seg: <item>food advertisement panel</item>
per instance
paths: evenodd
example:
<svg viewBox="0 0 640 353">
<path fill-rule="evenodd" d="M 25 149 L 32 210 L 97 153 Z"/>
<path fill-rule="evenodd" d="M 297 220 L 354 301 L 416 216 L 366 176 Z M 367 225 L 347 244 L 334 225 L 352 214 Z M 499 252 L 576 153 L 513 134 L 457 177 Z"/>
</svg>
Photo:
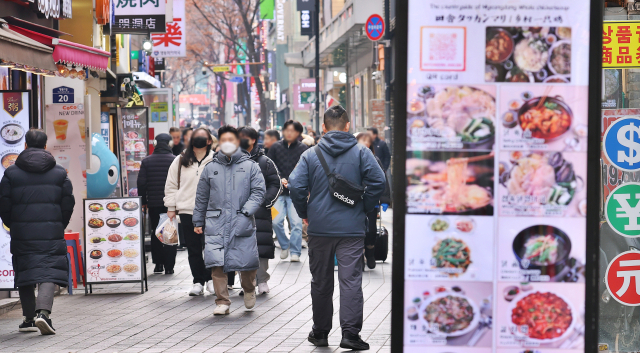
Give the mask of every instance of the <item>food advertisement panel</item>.
<svg viewBox="0 0 640 353">
<path fill-rule="evenodd" d="M 145 108 L 121 108 L 121 119 L 123 136 L 126 176 L 127 184 L 126 184 L 128 196 L 138 197 L 137 178 L 141 165 L 143 159 L 147 156 L 148 136 L 148 110 Z"/>
<path fill-rule="evenodd" d="M 408 344 L 419 345 L 462 347 L 492 347 L 492 330 L 493 302 L 492 298 L 493 290 L 492 282 L 413 281 L 405 287 L 405 311 L 404 315 L 408 325 L 405 335 Z"/>
<path fill-rule="evenodd" d="M 497 311 L 496 324 L 498 347 L 536 347 L 552 349 L 579 349 L 584 347 L 584 285 L 580 284 L 558 283 L 539 283 L 499 282 L 496 295 Z"/>
<path fill-rule="evenodd" d="M 404 227 L 404 352 L 578 353 L 584 351 L 584 333 L 587 212 L 587 139 L 588 135 L 590 8 L 570 0 L 537 1 L 511 0 L 408 1 L 405 192 L 406 208 Z"/>
<path fill-rule="evenodd" d="M 46 117 L 47 149 L 54 157 L 57 163 L 65 169 L 73 187 L 73 191 L 76 203 L 69 225 L 65 231 L 82 233 L 83 223 L 82 201 L 87 197 L 86 184 L 86 156 L 85 143 L 86 139 L 85 118 L 84 104 L 48 104 L 46 108 Z"/>
<path fill-rule="evenodd" d="M 141 281 L 144 275 L 143 270 L 144 262 L 143 239 L 141 216 L 140 199 L 135 197 L 127 198 L 91 199 L 84 200 L 83 207 L 86 221 L 85 228 L 85 258 L 87 278 L 87 283 L 122 282 Z"/>
<path fill-rule="evenodd" d="M 29 92 L 9 91 L 0 91 L 0 127 L 0 179 L 2 178 L 6 169 L 10 166 L 14 164 L 19 154 L 24 150 L 25 142 L 24 138 L 26 133 L 29 129 L 30 107 L 30 97 Z M 10 289 L 14 288 L 14 272 L 12 262 L 12 255 L 10 249 L 10 236 L 9 229 L 2 223 L 0 231 L 0 289 Z"/>
</svg>

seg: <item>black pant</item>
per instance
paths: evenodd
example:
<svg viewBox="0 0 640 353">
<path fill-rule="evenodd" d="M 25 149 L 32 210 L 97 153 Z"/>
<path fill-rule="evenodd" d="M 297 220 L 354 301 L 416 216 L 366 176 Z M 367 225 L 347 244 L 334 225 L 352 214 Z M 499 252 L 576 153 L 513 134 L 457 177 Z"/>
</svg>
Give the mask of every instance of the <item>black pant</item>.
<svg viewBox="0 0 640 353">
<path fill-rule="evenodd" d="M 364 239 L 360 237 L 319 237 L 310 235 L 308 244 L 309 264 L 312 276 L 311 285 L 311 291 L 313 318 L 313 331 L 329 333 L 332 328 L 334 281 L 334 256 L 338 260 L 338 275 L 340 294 L 340 324 L 343 334 L 347 332 L 354 335 L 360 334 L 363 323 L 363 303 L 362 278 Z"/>
<path fill-rule="evenodd" d="M 380 209 L 376 208 L 367 214 L 368 222 L 368 229 L 365 236 L 365 246 L 374 246 L 376 242 L 377 236 L 377 216 Z"/>
<path fill-rule="evenodd" d="M 35 287 L 33 285 L 23 286 L 19 286 L 19 295 L 22 305 L 23 315 L 28 319 L 35 318 L 37 310 L 46 310 L 51 312 L 52 308 L 55 290 L 55 283 L 39 283 L 38 296 L 36 299 L 34 291 Z"/>
<path fill-rule="evenodd" d="M 174 270 L 177 251 L 177 246 L 165 245 L 155 236 L 155 231 L 159 223 L 160 214 L 168 212 L 166 207 L 150 207 L 148 208 L 150 223 L 150 230 L 152 233 L 151 240 L 152 260 L 155 265 L 163 265 L 165 270 Z"/>
<path fill-rule="evenodd" d="M 191 271 L 193 278 L 193 283 L 199 283 L 203 285 L 207 282 L 211 280 L 211 271 L 205 268 L 203 253 L 204 247 L 204 234 L 196 234 L 194 231 L 194 226 L 192 222 L 192 215 L 186 214 L 180 214 L 180 218 L 183 228 L 188 254 L 188 258 Z"/>
</svg>

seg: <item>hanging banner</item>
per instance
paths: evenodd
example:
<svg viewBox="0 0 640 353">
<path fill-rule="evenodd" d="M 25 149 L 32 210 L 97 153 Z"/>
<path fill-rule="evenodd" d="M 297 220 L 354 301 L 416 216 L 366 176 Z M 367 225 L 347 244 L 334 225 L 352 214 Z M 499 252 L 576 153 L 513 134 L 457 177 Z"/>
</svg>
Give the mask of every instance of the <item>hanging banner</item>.
<svg viewBox="0 0 640 353">
<path fill-rule="evenodd" d="M 274 16 L 275 0 L 261 0 L 259 4 L 260 8 L 260 18 L 264 20 L 273 20 Z"/>
<path fill-rule="evenodd" d="M 585 352 L 585 295 L 587 183 L 587 173 L 590 7 L 570 0 L 543 0 L 533 3 L 523 0 L 466 1 L 408 0 L 408 44 L 406 68 L 407 86 L 406 117 L 406 145 L 407 157 L 405 164 L 406 194 L 398 199 L 406 203 L 404 246 L 403 303 L 394 307 L 393 312 L 402 312 L 404 352 L 501 353 L 544 352 L 572 353 Z"/>
<path fill-rule="evenodd" d="M 114 0 L 115 5 L 114 12 L 115 22 L 112 27 L 112 33 L 129 33 L 133 34 L 140 33 L 164 33 L 166 29 L 166 12 L 165 8 L 166 2 L 163 0 Z"/>
<path fill-rule="evenodd" d="M 87 196 L 86 182 L 85 115 L 83 104 L 48 104 L 46 108 L 46 131 L 48 139 L 47 149 L 54 157 L 57 163 L 65 169 L 72 184 L 75 201 L 74 211 L 66 231 L 83 233 L 82 202 Z"/>
<path fill-rule="evenodd" d="M 0 180 L 2 179 L 5 170 L 14 164 L 18 156 L 24 149 L 25 142 L 24 137 L 29 128 L 30 108 L 30 97 L 29 92 L 9 91 L 0 91 L 0 100 L 2 104 L 0 111 Z M 0 289 L 10 289 L 14 288 L 14 272 L 12 262 L 12 255 L 10 249 L 10 230 L 0 220 L 0 262 Z"/>
<path fill-rule="evenodd" d="M 173 0 L 173 20 L 166 24 L 166 32 L 159 34 L 152 34 L 153 48 L 152 50 L 154 58 L 179 57 L 186 57 L 186 29 L 185 0 Z"/>
<path fill-rule="evenodd" d="M 290 7 L 286 0 L 275 0 L 276 8 L 275 14 L 276 16 L 276 39 L 277 44 L 288 44 L 287 39 L 291 34 Z"/>
</svg>

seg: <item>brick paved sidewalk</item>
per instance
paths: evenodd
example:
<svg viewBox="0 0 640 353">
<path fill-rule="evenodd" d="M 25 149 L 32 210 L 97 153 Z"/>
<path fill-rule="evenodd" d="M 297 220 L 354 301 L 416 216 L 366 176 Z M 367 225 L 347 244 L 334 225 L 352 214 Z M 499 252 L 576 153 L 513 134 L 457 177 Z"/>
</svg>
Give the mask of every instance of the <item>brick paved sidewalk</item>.
<svg viewBox="0 0 640 353">
<path fill-rule="evenodd" d="M 82 287 L 75 290 L 73 296 L 63 295 L 56 297 L 51 318 L 58 333 L 53 336 L 42 336 L 38 333 L 19 333 L 16 326 L 23 320 L 20 306 L 0 317 L 0 352 L 244 352 L 324 352 L 345 351 L 337 346 L 342 338 L 339 326 L 339 292 L 336 270 L 333 330 L 329 339 L 330 348 L 317 348 L 306 341 L 312 322 L 309 273 L 307 252 L 304 248 L 300 263 L 279 260 L 279 249 L 276 249 L 276 259 L 270 261 L 270 294 L 259 296 L 254 311 L 245 311 L 242 297 L 238 296 L 239 287 L 230 292 L 232 302 L 230 315 L 222 317 L 212 315 L 215 297 L 207 292 L 204 296 L 190 298 L 187 294 L 192 282 L 186 252 L 179 252 L 174 276 L 152 274 L 154 264 L 148 263 L 149 291 L 143 295 L 139 293 L 140 286 L 128 284 L 93 285 L 93 295 L 85 296 Z M 377 269 L 365 271 L 363 279 L 365 325 L 360 335 L 372 346 L 370 352 L 390 352 L 391 269 L 390 256 L 386 263 L 378 263 Z M 391 211 L 384 214 L 384 225 L 391 231 Z"/>
</svg>

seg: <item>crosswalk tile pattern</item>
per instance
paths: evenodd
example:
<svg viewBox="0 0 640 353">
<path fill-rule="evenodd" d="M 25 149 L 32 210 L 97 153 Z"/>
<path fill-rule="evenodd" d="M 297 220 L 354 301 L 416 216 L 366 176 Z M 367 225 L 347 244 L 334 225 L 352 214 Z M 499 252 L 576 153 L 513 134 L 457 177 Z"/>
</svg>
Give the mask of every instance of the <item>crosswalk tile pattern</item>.
<svg viewBox="0 0 640 353">
<path fill-rule="evenodd" d="M 340 305 L 337 272 L 335 280 L 333 329 L 329 338 L 330 348 L 316 348 L 305 340 L 312 326 L 312 314 L 310 292 L 310 279 L 307 252 L 304 248 L 300 264 L 279 259 L 279 249 L 276 249 L 276 258 L 270 261 L 270 294 L 258 296 L 256 307 L 251 311 L 246 311 L 239 293 L 239 281 L 236 277 L 236 288 L 230 292 L 232 302 L 230 315 L 213 317 L 212 312 L 215 307 L 214 296 L 206 292 L 204 296 L 190 298 L 187 294 L 192 282 L 186 252 L 179 252 L 174 275 L 152 274 L 154 264 L 148 263 L 149 291 L 141 296 L 139 284 L 93 285 L 93 294 L 85 296 L 83 288 L 78 288 L 72 296 L 62 295 L 55 298 L 52 317 L 54 326 L 58 333 L 53 336 L 42 336 L 38 333 L 18 333 L 17 327 L 22 318 L 20 303 L 12 310 L 0 316 L 0 352 L 195 352 L 259 352 L 337 352 L 346 351 L 338 347 L 341 337 L 338 312 Z M 363 277 L 364 307 L 364 324 L 361 335 L 371 346 L 370 352 L 390 352 L 391 312 L 391 255 L 386 263 L 379 263 L 374 270 L 366 270 Z M 383 216 L 385 226 L 391 231 L 391 212 Z"/>
</svg>

